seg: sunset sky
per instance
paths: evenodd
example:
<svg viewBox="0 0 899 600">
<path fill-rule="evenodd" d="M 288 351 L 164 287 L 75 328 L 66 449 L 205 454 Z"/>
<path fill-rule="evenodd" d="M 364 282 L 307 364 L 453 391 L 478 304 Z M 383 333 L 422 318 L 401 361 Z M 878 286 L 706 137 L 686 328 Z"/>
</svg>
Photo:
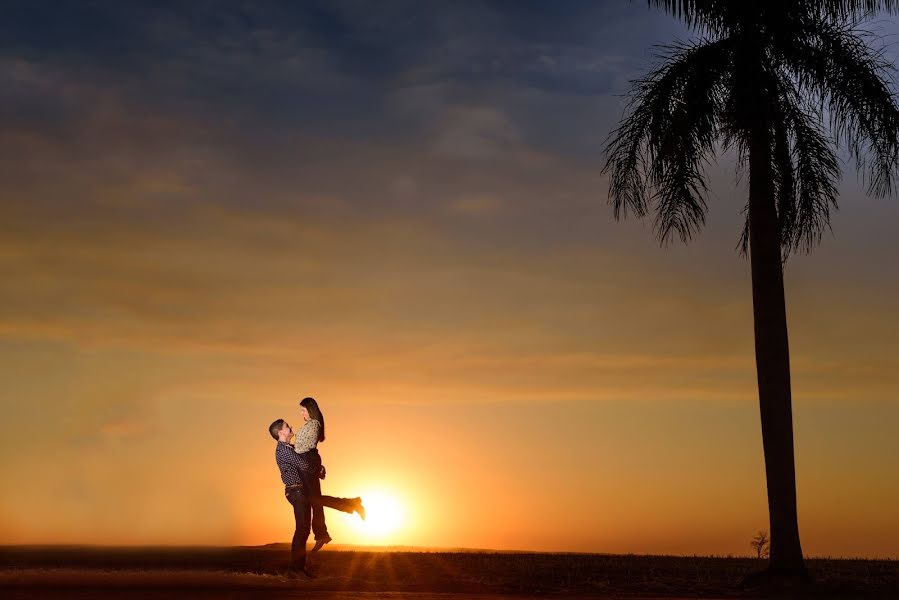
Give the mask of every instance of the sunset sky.
<svg viewBox="0 0 899 600">
<path fill-rule="evenodd" d="M 316 396 L 327 419 L 325 494 L 377 498 L 398 515 L 388 527 L 329 512 L 334 543 L 631 553 L 748 554 L 752 534 L 768 525 L 753 349 L 749 264 L 737 251 L 747 189 L 730 155 L 709 166 L 712 189 L 707 226 L 693 244 L 659 247 L 649 222 L 614 222 L 601 169 L 603 141 L 621 116 L 629 81 L 648 70 L 657 45 L 690 35 L 677 21 L 637 1 L 577 2 L 498 1 L 110 2 L 4 1 L 0 30 L 0 543 L 257 544 L 288 541 L 294 530 L 266 426 L 279 416 L 298 427 L 300 398 Z M 785 272 L 792 361 L 799 521 L 807 555 L 899 557 L 899 276 L 899 198 L 869 199 L 852 165 L 846 165 L 833 231 L 812 255 L 791 257 Z M 869 24 L 897 53 L 898 25 L 879 21 Z"/>
</svg>

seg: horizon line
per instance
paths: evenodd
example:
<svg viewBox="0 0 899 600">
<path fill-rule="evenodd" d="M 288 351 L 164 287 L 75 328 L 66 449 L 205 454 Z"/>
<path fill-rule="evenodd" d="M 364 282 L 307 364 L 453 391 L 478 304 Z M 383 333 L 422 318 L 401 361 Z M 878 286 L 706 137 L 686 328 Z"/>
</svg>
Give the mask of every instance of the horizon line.
<svg viewBox="0 0 899 600">
<path fill-rule="evenodd" d="M 746 559 L 767 560 L 767 558 L 759 559 L 750 553 L 744 554 L 632 553 L 601 552 L 595 551 L 498 549 L 484 548 L 453 547 L 401 545 L 329 544 L 329 550 L 336 552 L 392 552 L 427 553 L 480 553 L 503 554 L 538 554 L 649 557 L 693 558 L 697 557 L 717 559 Z M 233 549 L 267 548 L 282 546 L 290 547 L 290 542 L 272 542 L 255 545 L 176 544 L 102 544 L 80 543 L 50 543 L 0 544 L 0 549 L 50 549 L 54 548 L 123 550 L 152 549 Z M 805 559 L 810 560 L 885 561 L 890 562 L 899 562 L 899 556 L 855 556 L 805 555 Z"/>
</svg>

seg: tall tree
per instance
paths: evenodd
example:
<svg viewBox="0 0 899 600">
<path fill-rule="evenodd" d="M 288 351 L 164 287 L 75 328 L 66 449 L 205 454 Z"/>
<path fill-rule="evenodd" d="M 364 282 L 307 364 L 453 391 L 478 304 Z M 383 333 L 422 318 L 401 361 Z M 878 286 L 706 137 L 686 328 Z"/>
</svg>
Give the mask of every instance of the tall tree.
<svg viewBox="0 0 899 600">
<path fill-rule="evenodd" d="M 684 20 L 699 35 L 696 40 L 667 47 L 656 66 L 645 78 L 635 81 L 625 116 L 608 140 L 605 171 L 610 175 L 610 200 L 616 220 L 631 213 L 642 218 L 652 211 L 656 232 L 663 244 L 676 235 L 686 243 L 705 223 L 707 186 L 702 164 L 718 151 L 735 150 L 741 170 L 748 168 L 749 189 L 740 248 L 750 258 L 757 374 L 770 523 L 770 561 L 767 574 L 806 576 L 797 518 L 789 356 L 782 264 L 793 251 L 809 252 L 819 241 L 837 204 L 837 184 L 841 173 L 835 149 L 844 144 L 868 179 L 868 193 L 880 196 L 890 193 L 899 169 L 899 106 L 889 79 L 894 67 L 867 44 L 868 38 L 855 24 L 876 10 L 897 11 L 899 1 L 706 0 L 686 1 L 649 0 Z"/>
</svg>

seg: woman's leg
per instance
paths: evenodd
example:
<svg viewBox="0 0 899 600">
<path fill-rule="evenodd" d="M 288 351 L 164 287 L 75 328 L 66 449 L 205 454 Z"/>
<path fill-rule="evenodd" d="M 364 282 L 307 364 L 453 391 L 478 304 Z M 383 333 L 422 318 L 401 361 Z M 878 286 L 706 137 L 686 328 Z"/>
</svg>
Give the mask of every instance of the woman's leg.
<svg viewBox="0 0 899 600">
<path fill-rule="evenodd" d="M 319 506 L 326 507 L 350 514 L 357 510 L 360 504 L 360 499 L 356 498 L 355 499 L 334 497 L 325 495 L 311 497 L 311 502 L 314 507 Z"/>
<path fill-rule="evenodd" d="M 310 503 L 312 504 L 312 513 L 311 528 L 316 540 L 326 539 L 330 539 L 327 529 L 324 512 L 324 507 L 327 506 L 334 508 L 329 501 L 324 500 L 331 497 L 322 497 L 321 492 L 320 480 L 316 475 L 309 474 L 307 478 L 309 485 L 308 490 Z"/>
<path fill-rule="evenodd" d="M 366 517 L 366 512 L 362 502 L 361 498 L 343 498 L 319 495 L 310 497 L 309 501 L 314 510 L 317 507 L 326 507 L 350 514 L 357 512 L 364 521 Z"/>
</svg>

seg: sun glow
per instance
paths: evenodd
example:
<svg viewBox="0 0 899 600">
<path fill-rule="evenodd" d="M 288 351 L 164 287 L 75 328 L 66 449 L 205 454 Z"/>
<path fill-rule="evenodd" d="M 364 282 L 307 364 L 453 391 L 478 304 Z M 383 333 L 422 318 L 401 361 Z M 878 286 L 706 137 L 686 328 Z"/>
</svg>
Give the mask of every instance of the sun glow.
<svg viewBox="0 0 899 600">
<path fill-rule="evenodd" d="M 402 502 L 390 493 L 380 490 L 373 490 L 361 495 L 366 511 L 366 519 L 362 521 L 356 521 L 359 532 L 367 538 L 379 541 L 387 541 L 386 538 L 401 529 L 405 523 L 406 517 L 406 509 Z"/>
</svg>

